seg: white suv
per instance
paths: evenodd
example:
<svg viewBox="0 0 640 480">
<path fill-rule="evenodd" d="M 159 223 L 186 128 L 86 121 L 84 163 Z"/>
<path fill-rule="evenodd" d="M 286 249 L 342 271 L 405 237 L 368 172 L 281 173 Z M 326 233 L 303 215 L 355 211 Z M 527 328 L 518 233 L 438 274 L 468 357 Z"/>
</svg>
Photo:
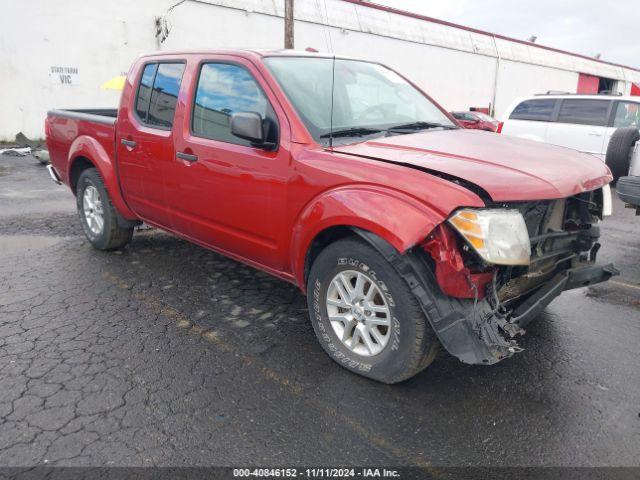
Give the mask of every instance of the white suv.
<svg viewBox="0 0 640 480">
<path fill-rule="evenodd" d="M 501 133 L 567 147 L 598 156 L 604 161 L 611 136 L 619 128 L 640 127 L 640 97 L 605 95 L 592 95 L 562 94 L 560 95 L 541 95 L 519 99 L 512 104 L 505 114 Z"/>
</svg>

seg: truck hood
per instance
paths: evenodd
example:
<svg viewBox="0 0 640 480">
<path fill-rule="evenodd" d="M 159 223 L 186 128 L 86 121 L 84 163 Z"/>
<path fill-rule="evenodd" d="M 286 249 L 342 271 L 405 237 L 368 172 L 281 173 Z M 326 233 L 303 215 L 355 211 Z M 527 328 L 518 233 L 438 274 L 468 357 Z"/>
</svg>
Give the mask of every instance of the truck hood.
<svg viewBox="0 0 640 480">
<path fill-rule="evenodd" d="M 487 132 L 460 129 L 456 130 L 434 130 L 373 140 L 355 144 L 334 147 L 335 152 L 369 158 L 408 166 L 434 173 L 457 178 L 476 185 L 485 191 L 495 201 L 519 201 L 564 198 L 586 191 L 590 191 L 609 183 L 613 179 L 609 170 L 601 160 L 594 156 L 566 148 Z"/>
</svg>

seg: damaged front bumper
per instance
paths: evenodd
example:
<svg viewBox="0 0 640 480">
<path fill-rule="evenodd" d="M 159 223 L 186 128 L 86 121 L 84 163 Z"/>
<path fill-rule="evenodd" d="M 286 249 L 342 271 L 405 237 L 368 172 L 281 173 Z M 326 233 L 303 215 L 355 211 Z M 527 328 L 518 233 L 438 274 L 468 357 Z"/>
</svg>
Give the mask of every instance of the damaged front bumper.
<svg viewBox="0 0 640 480">
<path fill-rule="evenodd" d="M 417 300 L 444 348 L 463 363 L 491 365 L 522 350 L 513 338 L 517 335 L 524 333 L 523 327 L 533 319 L 554 299 L 564 291 L 591 285 L 606 281 L 620 272 L 612 265 L 601 266 L 590 263 L 582 263 L 559 272 L 536 288 L 512 310 L 504 314 L 492 305 L 487 298 L 480 299 L 456 298 L 445 294 L 438 287 L 434 273 L 426 258 L 418 252 L 401 254 L 374 234 L 358 229 L 353 230 L 380 252 L 406 282 Z"/>
<path fill-rule="evenodd" d="M 620 273 L 611 263 L 605 266 L 593 265 L 584 265 L 559 273 L 528 298 L 525 302 L 515 309 L 510 318 L 510 323 L 523 327 L 540 314 L 545 307 L 554 299 L 564 291 L 592 285 L 606 281 Z"/>
<path fill-rule="evenodd" d="M 516 308 L 507 315 L 503 315 L 493 309 L 486 301 L 478 303 L 469 311 L 468 306 L 460 304 L 461 308 L 453 310 L 434 326 L 444 347 L 463 362 L 471 364 L 493 364 L 521 350 L 513 338 L 517 335 L 524 333 L 523 327 L 538 316 L 547 305 L 564 291 L 596 284 L 609 280 L 612 276 L 619 275 L 619 271 L 611 264 L 603 265 L 584 264 L 558 273 L 532 293 Z"/>
</svg>

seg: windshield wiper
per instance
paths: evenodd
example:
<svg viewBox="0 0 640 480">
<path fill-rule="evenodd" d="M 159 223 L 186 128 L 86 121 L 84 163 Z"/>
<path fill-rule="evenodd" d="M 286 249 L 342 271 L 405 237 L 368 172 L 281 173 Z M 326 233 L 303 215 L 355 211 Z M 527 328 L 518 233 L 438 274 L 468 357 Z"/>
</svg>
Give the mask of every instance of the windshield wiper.
<svg viewBox="0 0 640 480">
<path fill-rule="evenodd" d="M 428 129 L 433 128 L 440 128 L 448 130 L 453 129 L 457 129 L 458 127 L 451 125 L 447 125 L 439 123 L 433 122 L 429 122 L 420 121 L 416 122 L 389 127 L 386 131 L 391 131 L 408 130 L 415 131 Z"/>
<path fill-rule="evenodd" d="M 382 132 L 382 129 L 377 129 L 362 127 L 356 127 L 347 129 L 332 131 L 334 132 L 321 135 L 320 138 L 341 137 L 359 137 L 363 136 Z"/>
</svg>

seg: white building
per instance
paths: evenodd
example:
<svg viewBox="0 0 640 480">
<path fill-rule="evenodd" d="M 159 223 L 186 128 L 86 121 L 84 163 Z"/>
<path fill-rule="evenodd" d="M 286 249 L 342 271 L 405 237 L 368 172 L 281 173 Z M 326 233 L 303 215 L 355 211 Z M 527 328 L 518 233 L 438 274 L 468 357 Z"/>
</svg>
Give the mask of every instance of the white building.
<svg viewBox="0 0 640 480">
<path fill-rule="evenodd" d="M 166 49 L 223 48 L 281 48 L 283 44 L 283 0 L 115 0 L 108 1 L 88 0 L 21 0 L 5 2 L 0 19 L 0 83 L 1 87 L 0 140 L 11 140 L 20 130 L 30 137 L 42 137 L 45 112 L 52 108 L 114 107 L 118 104 L 119 92 L 99 89 L 103 82 L 128 70 L 130 64 L 139 54 Z M 313 47 L 318 50 L 379 61 L 396 69 L 417 83 L 448 109 L 491 108 L 499 116 L 516 97 L 553 90 L 586 93 L 607 89 L 627 94 L 640 92 L 640 70 L 613 64 L 429 18 L 397 11 L 358 0 L 295 0 L 295 48 Z"/>
</svg>

